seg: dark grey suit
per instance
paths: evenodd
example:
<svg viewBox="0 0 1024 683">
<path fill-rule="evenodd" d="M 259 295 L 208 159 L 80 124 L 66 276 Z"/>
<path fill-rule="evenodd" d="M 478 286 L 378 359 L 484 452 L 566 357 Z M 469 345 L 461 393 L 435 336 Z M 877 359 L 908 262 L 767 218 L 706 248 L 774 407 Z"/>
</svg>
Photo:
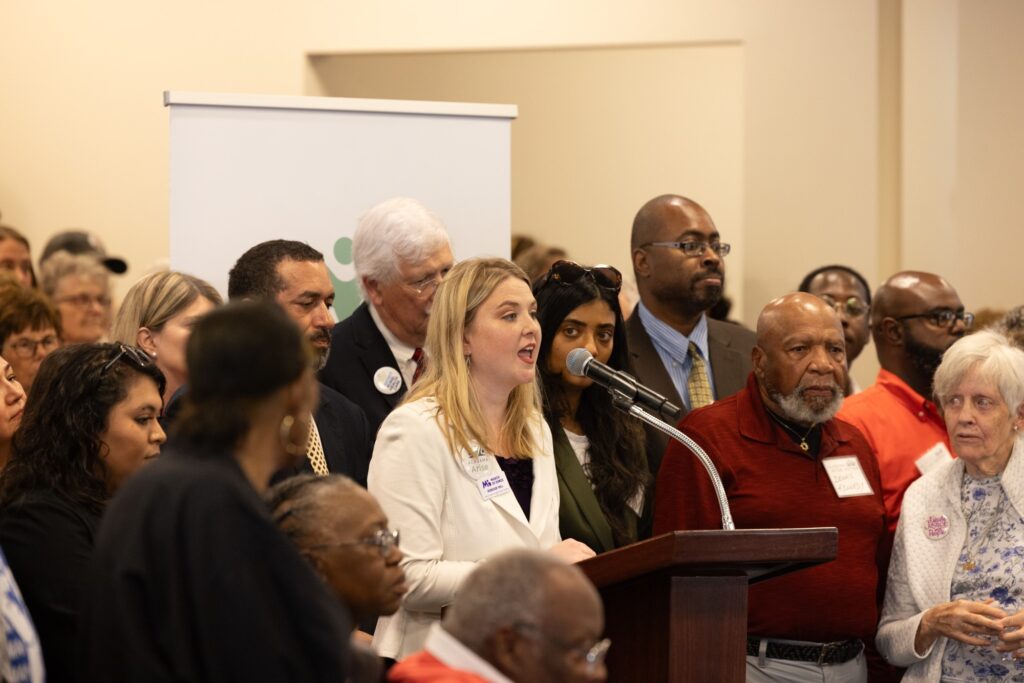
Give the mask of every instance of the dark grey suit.
<svg viewBox="0 0 1024 683">
<path fill-rule="evenodd" d="M 711 369 L 716 398 L 720 399 L 736 393 L 745 386 L 747 378 L 752 369 L 751 351 L 756 342 L 756 335 L 745 327 L 708 318 L 708 346 Z M 666 397 L 671 402 L 683 408 L 682 419 L 687 411 L 661 359 L 636 311 L 626 323 L 627 338 L 633 370 L 639 382 Z M 661 461 L 668 443 L 668 438 L 653 428 L 646 427 L 648 465 L 656 479 Z"/>
</svg>

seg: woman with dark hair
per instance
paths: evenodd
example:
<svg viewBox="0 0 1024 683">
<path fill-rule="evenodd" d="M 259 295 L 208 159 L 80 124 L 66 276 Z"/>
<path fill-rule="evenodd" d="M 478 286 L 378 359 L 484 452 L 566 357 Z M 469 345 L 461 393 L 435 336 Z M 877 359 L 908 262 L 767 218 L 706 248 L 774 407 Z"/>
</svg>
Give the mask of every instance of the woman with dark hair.
<svg viewBox="0 0 1024 683">
<path fill-rule="evenodd" d="M 650 482 L 644 449 L 643 432 L 638 423 L 613 407 L 609 393 L 586 378 L 571 374 L 566 367 L 567 354 L 577 348 L 586 348 L 596 360 L 618 370 L 628 370 L 629 357 L 618 297 L 622 275 L 611 266 L 584 267 L 567 260 L 556 262 L 534 288 L 542 334 L 538 362 L 544 390 L 544 415 L 552 430 L 560 493 L 560 530 L 563 537 L 578 539 L 600 553 L 636 541 Z"/>
<path fill-rule="evenodd" d="M 20 285 L 27 288 L 35 288 L 37 284 L 36 277 L 32 264 L 29 242 L 25 236 L 15 228 L 5 225 L 0 225 L 0 270 L 10 272 Z"/>
<path fill-rule="evenodd" d="M 165 436 L 156 419 L 160 412 L 164 377 L 142 351 L 117 344 L 84 344 L 55 351 L 42 363 L 24 412 L 19 431 L 14 435 L 12 456 L 0 478 L 0 542 L 40 636 L 49 682 L 74 681 L 73 656 L 79 610 L 99 522 L 109 500 L 125 480 L 150 459 L 158 455 Z"/>
<path fill-rule="evenodd" d="M 92 581 L 83 604 L 80 677 L 92 681 L 345 681 L 351 625 L 343 608 L 272 520 L 260 496 L 275 472 L 305 457 L 312 408 L 317 400 L 312 351 L 294 322 L 277 306 L 267 301 L 242 301 L 212 311 L 197 322 L 186 345 L 189 385 L 167 454 L 121 490 L 106 513 L 97 541 Z"/>
</svg>

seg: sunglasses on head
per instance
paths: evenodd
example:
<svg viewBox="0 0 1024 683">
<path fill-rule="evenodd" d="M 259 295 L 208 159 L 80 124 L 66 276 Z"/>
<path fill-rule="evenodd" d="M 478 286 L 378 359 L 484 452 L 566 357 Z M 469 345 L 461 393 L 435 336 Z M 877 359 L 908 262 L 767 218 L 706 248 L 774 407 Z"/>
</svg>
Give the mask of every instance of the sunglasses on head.
<svg viewBox="0 0 1024 683">
<path fill-rule="evenodd" d="M 101 369 L 101 374 L 108 372 L 114 365 L 120 361 L 124 362 L 138 370 L 142 370 L 153 365 L 151 357 L 144 351 L 137 347 L 120 344 L 112 359 L 105 364 Z"/>
<path fill-rule="evenodd" d="M 622 274 L 615 268 L 608 265 L 601 264 L 588 268 L 569 260 L 559 260 L 552 265 L 547 275 L 546 283 L 553 282 L 568 286 L 573 285 L 585 276 L 589 276 L 597 286 L 616 293 L 620 290 L 622 283 Z"/>
</svg>

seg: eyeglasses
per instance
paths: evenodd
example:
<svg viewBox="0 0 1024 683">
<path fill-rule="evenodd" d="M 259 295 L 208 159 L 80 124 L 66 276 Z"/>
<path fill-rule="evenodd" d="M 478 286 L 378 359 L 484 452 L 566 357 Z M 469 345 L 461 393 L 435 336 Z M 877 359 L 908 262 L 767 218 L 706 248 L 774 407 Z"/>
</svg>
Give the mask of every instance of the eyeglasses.
<svg viewBox="0 0 1024 683">
<path fill-rule="evenodd" d="M 545 640 L 552 642 L 568 653 L 583 660 L 587 674 L 593 674 L 603 664 L 611 644 L 611 638 L 605 638 L 588 647 L 584 645 L 574 645 L 552 635 L 543 633 L 542 629 L 536 624 L 525 622 L 516 623 L 514 628 L 531 630 L 543 636 Z"/>
<path fill-rule="evenodd" d="M 844 312 L 850 317 L 860 317 L 867 313 L 869 307 L 859 298 L 853 295 L 842 302 L 827 294 L 823 294 L 818 296 L 830 306 L 835 309 L 838 314 Z"/>
<path fill-rule="evenodd" d="M 414 291 L 418 296 L 422 296 L 432 294 L 437 288 L 448 271 L 442 270 L 428 275 L 412 283 L 401 283 L 406 287 Z"/>
<path fill-rule="evenodd" d="M 341 547 L 348 547 L 362 545 L 372 547 L 376 547 L 379 553 L 382 557 L 386 557 L 390 554 L 391 548 L 399 548 L 400 534 L 399 530 L 379 529 L 370 536 L 356 541 L 314 545 L 310 547 L 310 550 L 320 550 Z"/>
<path fill-rule="evenodd" d="M 153 361 L 149 355 L 141 349 L 136 347 L 120 344 L 114 357 L 101 368 L 101 374 L 105 374 L 108 371 L 119 361 L 125 361 L 136 369 L 141 370 L 153 366 Z"/>
<path fill-rule="evenodd" d="M 937 327 L 946 328 L 951 328 L 957 320 L 962 321 L 966 329 L 971 329 L 973 325 L 975 317 L 973 313 L 966 312 L 962 310 L 956 311 L 949 309 L 936 309 L 925 313 L 909 315 L 894 318 L 899 321 L 920 318 L 924 318 Z"/>
<path fill-rule="evenodd" d="M 718 257 L 726 257 L 731 251 L 731 245 L 727 243 L 715 242 L 710 243 L 706 242 L 690 241 L 683 242 L 675 241 L 658 241 L 642 244 L 641 248 L 653 246 L 658 247 L 672 248 L 682 250 L 686 257 L 694 257 L 701 256 L 710 248 Z"/>
<path fill-rule="evenodd" d="M 622 275 L 617 269 L 609 265 L 601 264 L 588 268 L 569 260 L 559 260 L 552 265 L 546 277 L 545 284 L 549 282 L 556 282 L 562 285 L 571 286 L 587 275 L 597 286 L 616 293 L 621 289 L 622 281 Z"/>
<path fill-rule="evenodd" d="M 30 359 L 35 357 L 38 348 L 42 347 L 43 351 L 48 353 L 59 346 L 59 339 L 54 335 L 48 335 L 39 340 L 24 338 L 18 340 L 10 343 L 15 355 L 22 359 Z"/>
<path fill-rule="evenodd" d="M 109 296 L 103 295 L 92 295 L 83 293 L 74 296 L 64 297 L 54 300 L 56 304 L 66 303 L 70 304 L 78 308 L 83 309 L 88 308 L 91 304 L 95 303 L 104 308 L 108 308 L 111 304 L 111 300 Z"/>
</svg>

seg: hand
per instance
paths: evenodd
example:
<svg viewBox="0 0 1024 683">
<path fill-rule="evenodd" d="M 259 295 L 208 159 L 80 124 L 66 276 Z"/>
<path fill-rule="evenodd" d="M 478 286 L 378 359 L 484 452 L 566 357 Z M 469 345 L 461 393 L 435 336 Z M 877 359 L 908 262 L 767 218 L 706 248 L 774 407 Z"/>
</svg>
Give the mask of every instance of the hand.
<svg viewBox="0 0 1024 683">
<path fill-rule="evenodd" d="M 564 561 L 571 564 L 576 563 L 594 556 L 596 553 L 588 546 L 574 539 L 565 539 L 548 550 Z"/>
<path fill-rule="evenodd" d="M 998 637 L 1002 632 L 1001 621 L 1008 616 L 1002 609 L 991 605 L 992 598 L 982 602 L 960 600 L 941 604 L 926 611 L 922 616 L 915 639 L 915 650 L 920 654 L 927 650 L 940 635 L 971 645 L 986 646 L 991 644 L 993 636 Z"/>
<path fill-rule="evenodd" d="M 1024 657 L 1024 653 L 1018 652 L 1024 645 L 1024 611 L 1021 611 L 1002 619 L 997 622 L 1001 630 L 997 644 L 995 649 L 1000 652 L 1011 653 L 1018 658 Z"/>
</svg>

